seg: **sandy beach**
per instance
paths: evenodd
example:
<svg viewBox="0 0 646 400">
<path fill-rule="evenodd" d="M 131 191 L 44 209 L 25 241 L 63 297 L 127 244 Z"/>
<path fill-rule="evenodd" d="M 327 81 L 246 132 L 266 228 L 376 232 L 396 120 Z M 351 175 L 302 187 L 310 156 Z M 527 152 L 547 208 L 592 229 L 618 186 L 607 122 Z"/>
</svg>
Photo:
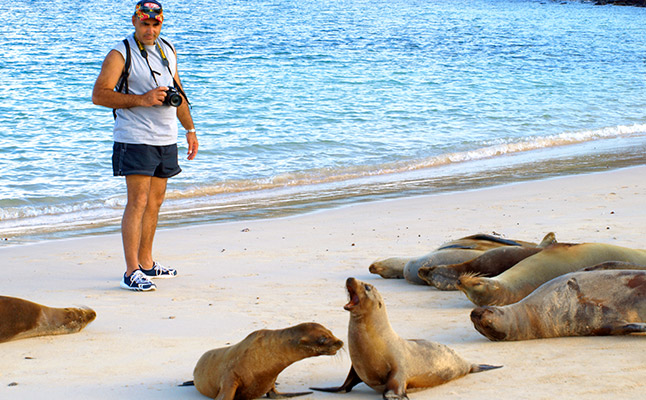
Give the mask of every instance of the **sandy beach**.
<svg viewBox="0 0 646 400">
<path fill-rule="evenodd" d="M 177 387 L 181 382 L 191 379 L 195 362 L 207 350 L 238 342 L 251 332 L 260 328 L 278 329 L 309 321 L 321 323 L 346 342 L 348 314 L 342 307 L 348 301 L 343 282 L 350 276 L 375 284 L 385 299 L 392 326 L 402 337 L 426 339 L 447 345 L 472 362 L 504 365 L 501 369 L 471 375 L 428 390 L 410 394 L 410 399 L 556 399 L 641 398 L 646 388 L 646 339 L 643 334 L 624 337 L 585 337 L 494 343 L 477 333 L 468 317 L 473 305 L 461 292 L 444 292 L 370 274 L 367 268 L 373 260 L 384 257 L 424 255 L 443 242 L 475 233 L 497 233 L 507 238 L 538 242 L 551 230 L 561 242 L 600 242 L 644 249 L 646 184 L 646 166 L 613 171 L 523 183 L 465 192 L 365 203 L 288 218 L 193 226 L 159 230 L 156 239 L 156 260 L 178 269 L 180 275 L 172 280 L 157 280 L 158 290 L 150 293 L 133 293 L 118 288 L 124 269 L 120 235 L 109 235 L 2 248 L 0 252 L 4 276 L 0 284 L 0 293 L 58 307 L 86 305 L 97 311 L 97 319 L 78 334 L 27 339 L 0 344 L 0 399 L 203 399 L 194 387 Z M 341 385 L 351 365 L 346 348 L 336 356 L 311 358 L 291 365 L 279 377 L 279 391 L 302 391 L 311 386 Z M 382 395 L 362 384 L 348 394 L 314 393 L 301 399 L 378 399 Z"/>
</svg>

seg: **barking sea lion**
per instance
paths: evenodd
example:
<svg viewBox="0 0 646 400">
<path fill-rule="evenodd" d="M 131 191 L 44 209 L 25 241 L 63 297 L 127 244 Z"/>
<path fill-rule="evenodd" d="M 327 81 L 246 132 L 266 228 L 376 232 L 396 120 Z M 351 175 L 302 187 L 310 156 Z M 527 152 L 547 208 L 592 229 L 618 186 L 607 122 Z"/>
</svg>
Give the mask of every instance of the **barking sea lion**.
<svg viewBox="0 0 646 400">
<path fill-rule="evenodd" d="M 322 355 L 333 355 L 343 346 L 343 342 L 334 336 L 328 329 L 317 323 L 303 323 L 292 327 L 276 330 L 263 329 L 253 332 L 240 342 L 232 346 L 210 350 L 199 359 L 194 370 L 194 381 L 185 382 L 183 386 L 195 385 L 196 389 L 205 396 L 222 400 L 250 400 L 266 395 L 271 398 L 290 397 L 312 393 L 280 393 L 276 391 L 275 384 L 278 375 L 287 367 L 297 361 L 310 357 Z"/>
<path fill-rule="evenodd" d="M 41 336 L 77 333 L 95 319 L 96 315 L 95 311 L 89 308 L 57 308 L 49 307 L 19 298 L 0 296 L 0 342 Z"/>
<path fill-rule="evenodd" d="M 544 284 L 519 302 L 502 307 L 490 306 L 475 308 L 470 315 L 476 329 L 486 337 L 493 341 L 506 341 L 571 336 L 608 335 L 623 335 L 638 332 L 646 332 L 646 270 L 600 270 L 575 272 L 560 276 Z"/>
<path fill-rule="evenodd" d="M 340 387 L 311 389 L 330 392 L 350 392 L 353 387 L 362 382 L 382 394 L 385 399 L 407 399 L 407 391 L 420 390 L 438 385 L 474 372 L 482 371 L 500 367 L 496 366 L 471 364 L 463 359 L 447 346 L 423 340 L 404 340 L 396 334 L 390 325 L 384 301 L 376 289 L 371 285 L 352 278 L 347 278 L 346 285 L 350 300 L 343 308 L 351 312 L 348 332 L 349 348 L 352 365 L 347 379 Z"/>
</svg>

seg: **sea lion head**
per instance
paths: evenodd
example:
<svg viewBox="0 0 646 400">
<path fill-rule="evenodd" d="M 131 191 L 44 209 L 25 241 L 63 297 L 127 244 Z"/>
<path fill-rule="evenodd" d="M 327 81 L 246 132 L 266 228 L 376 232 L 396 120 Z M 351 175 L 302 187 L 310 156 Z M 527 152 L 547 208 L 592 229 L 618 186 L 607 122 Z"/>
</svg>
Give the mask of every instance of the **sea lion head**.
<svg viewBox="0 0 646 400">
<path fill-rule="evenodd" d="M 424 281 L 440 290 L 455 290 L 458 278 L 459 278 L 459 273 L 448 265 L 440 265 L 436 266 L 419 268 L 418 274 Z"/>
<path fill-rule="evenodd" d="M 311 322 L 309 323 L 302 323 L 291 328 L 298 346 L 302 350 L 306 353 L 308 357 L 323 355 L 335 355 L 338 350 L 344 345 L 343 341 L 334 336 L 331 331 L 320 324 Z"/>
<path fill-rule="evenodd" d="M 418 277 L 430 285 L 433 285 L 431 278 L 432 273 L 436 267 L 437 266 L 423 266 L 425 267 L 420 267 L 418 271 Z"/>
<path fill-rule="evenodd" d="M 492 279 L 481 277 L 471 274 L 462 274 L 457 281 L 456 287 L 460 290 L 475 304 L 479 306 L 502 304 L 499 297 L 502 295 L 500 286 L 498 282 Z"/>
<path fill-rule="evenodd" d="M 391 258 L 378 259 L 371 263 L 369 267 L 369 271 L 370 273 L 379 275 L 383 278 L 388 279 L 404 279 L 403 268 L 406 262 L 406 260 L 400 257 L 389 257 Z"/>
<path fill-rule="evenodd" d="M 77 332 L 81 330 L 96 318 L 96 312 L 89 307 L 75 308 L 70 307 L 63 309 L 64 313 L 61 319 L 61 327 L 65 333 L 70 333 Z"/>
<path fill-rule="evenodd" d="M 476 330 L 489 339 L 493 341 L 500 341 L 507 340 L 508 333 L 499 327 L 499 323 L 505 312 L 499 308 L 488 306 L 478 307 L 472 310 L 470 317 Z"/>
<path fill-rule="evenodd" d="M 349 297 L 349 302 L 344 307 L 344 309 L 358 315 L 369 312 L 375 309 L 385 309 L 385 304 L 382 297 L 373 285 L 360 281 L 351 277 L 346 280 L 346 287 Z"/>
</svg>

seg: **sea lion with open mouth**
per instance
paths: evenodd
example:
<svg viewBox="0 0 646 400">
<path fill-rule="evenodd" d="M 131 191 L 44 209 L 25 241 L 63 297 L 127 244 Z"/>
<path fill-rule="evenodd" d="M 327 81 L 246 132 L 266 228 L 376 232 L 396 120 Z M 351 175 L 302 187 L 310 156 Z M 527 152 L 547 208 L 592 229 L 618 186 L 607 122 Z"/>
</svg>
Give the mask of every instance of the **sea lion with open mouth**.
<svg viewBox="0 0 646 400">
<path fill-rule="evenodd" d="M 339 387 L 310 389 L 331 392 L 350 392 L 353 387 L 362 382 L 377 391 L 383 393 L 384 399 L 407 399 L 407 392 L 433 387 L 471 373 L 497 368 L 498 366 L 472 364 L 462 358 L 450 348 L 441 344 L 423 340 L 405 340 L 398 336 L 391 327 L 384 302 L 376 287 L 353 278 L 347 278 L 346 285 L 350 300 L 343 308 L 351 312 L 348 331 L 349 349 L 352 365 L 346 381 Z"/>
</svg>

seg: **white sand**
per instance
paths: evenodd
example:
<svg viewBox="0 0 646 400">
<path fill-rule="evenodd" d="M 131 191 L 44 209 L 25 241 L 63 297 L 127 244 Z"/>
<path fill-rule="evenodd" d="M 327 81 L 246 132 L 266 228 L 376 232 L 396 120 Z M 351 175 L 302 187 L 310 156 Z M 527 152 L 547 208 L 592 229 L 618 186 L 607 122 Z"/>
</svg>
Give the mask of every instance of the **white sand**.
<svg viewBox="0 0 646 400">
<path fill-rule="evenodd" d="M 3 276 L 0 293 L 58 307 L 86 304 L 96 310 L 98 318 L 79 334 L 27 339 L 0 344 L 0 399 L 204 399 L 193 387 L 177 387 L 182 381 L 191 379 L 195 362 L 207 350 L 239 341 L 254 329 L 279 329 L 307 321 L 320 322 L 346 341 L 348 314 L 342 307 L 348 301 L 343 282 L 351 276 L 374 284 L 384 296 L 393 328 L 403 337 L 425 339 L 444 343 L 472 362 L 505 365 L 502 369 L 470 375 L 435 388 L 410 394 L 411 399 L 554 399 L 643 398 L 646 391 L 646 336 L 564 338 L 502 343 L 490 342 L 475 330 L 468 317 L 473 306 L 461 292 L 444 292 L 370 274 L 367 268 L 374 259 L 396 255 L 421 256 L 446 241 L 475 233 L 499 233 L 508 238 L 539 242 L 548 231 L 554 231 L 561 242 L 601 242 L 645 249 L 646 166 L 616 171 L 517 184 L 469 192 L 366 203 L 294 217 L 159 230 L 156 240 L 156 260 L 179 269 L 180 276 L 171 280 L 159 280 L 156 293 L 134 293 L 119 289 L 118 282 L 124 268 L 119 234 L 0 248 Z M 351 365 L 347 349 L 335 357 L 317 357 L 295 363 L 279 375 L 280 391 L 303 391 L 309 386 L 341 385 Z M 376 399 L 382 396 L 361 383 L 349 394 L 314 393 L 301 399 Z"/>
</svg>

